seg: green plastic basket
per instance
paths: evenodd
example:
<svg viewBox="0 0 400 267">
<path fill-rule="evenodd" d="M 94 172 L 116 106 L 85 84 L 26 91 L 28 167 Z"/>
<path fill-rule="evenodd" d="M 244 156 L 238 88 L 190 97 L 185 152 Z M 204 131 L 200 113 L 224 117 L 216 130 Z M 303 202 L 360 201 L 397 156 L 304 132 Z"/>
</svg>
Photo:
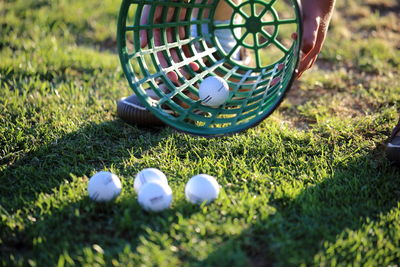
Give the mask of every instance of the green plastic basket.
<svg viewBox="0 0 400 267">
<path fill-rule="evenodd" d="M 270 115 L 283 99 L 294 79 L 299 60 L 300 42 L 302 33 L 300 9 L 296 0 L 244 1 L 239 4 L 230 0 L 223 0 L 231 9 L 226 11 L 232 13 L 230 21 L 216 22 L 214 18 L 216 8 L 220 1 L 199 0 L 187 2 L 176 1 L 123 0 L 118 21 L 118 47 L 121 64 L 129 84 L 143 105 L 162 121 L 181 131 L 202 136 L 215 136 L 236 133 L 254 126 Z M 205 78 L 212 75 L 219 76 L 227 81 L 231 91 L 227 102 L 221 106 L 216 108 L 203 105 L 198 98 L 198 86 Z M 223 49 L 215 33 L 223 29 L 230 29 L 236 43 L 235 47 L 228 52 Z M 253 63 L 247 65 L 231 56 L 239 49 L 246 49 Z M 175 70 L 180 81 L 176 84 L 172 83 L 166 74 Z M 147 25 L 141 25 L 141 18 L 146 4 L 149 11 Z M 147 45 L 141 48 L 140 31 L 147 31 Z M 194 71 L 189 65 L 190 62 L 196 62 L 201 69 Z M 179 60 L 173 62 L 171 54 L 178 54 Z M 158 31 L 160 38 L 155 42 L 154 36 Z M 165 59 L 165 66 L 159 62 L 161 57 Z M 197 32 L 196 36 L 192 33 L 194 28 Z"/>
</svg>

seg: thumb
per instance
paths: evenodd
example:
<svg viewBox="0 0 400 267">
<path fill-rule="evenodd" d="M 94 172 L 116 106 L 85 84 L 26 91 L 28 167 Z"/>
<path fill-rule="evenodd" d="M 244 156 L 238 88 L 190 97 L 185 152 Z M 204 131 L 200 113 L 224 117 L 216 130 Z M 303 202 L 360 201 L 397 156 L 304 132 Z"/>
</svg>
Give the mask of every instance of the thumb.
<svg viewBox="0 0 400 267">
<path fill-rule="evenodd" d="M 314 47 L 315 46 L 321 19 L 319 16 L 305 16 L 303 19 L 303 30 L 302 45 L 301 50 L 304 54 L 305 57 Z"/>
</svg>

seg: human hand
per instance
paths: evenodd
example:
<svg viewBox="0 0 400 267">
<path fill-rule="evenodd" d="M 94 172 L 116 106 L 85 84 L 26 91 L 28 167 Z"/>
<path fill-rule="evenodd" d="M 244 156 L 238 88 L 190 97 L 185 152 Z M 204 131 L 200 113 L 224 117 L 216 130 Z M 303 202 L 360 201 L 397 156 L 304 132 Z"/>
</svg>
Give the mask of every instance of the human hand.
<svg viewBox="0 0 400 267">
<path fill-rule="evenodd" d="M 297 78 L 300 78 L 304 71 L 312 67 L 316 60 L 323 46 L 327 33 L 328 28 L 332 15 L 335 3 L 335 0 L 301 0 L 303 15 L 303 27 L 302 48 L 301 46 L 302 55 L 298 69 Z"/>
<path fill-rule="evenodd" d="M 151 21 L 151 23 L 159 24 L 168 22 L 172 22 L 174 19 L 174 8 L 169 7 L 168 9 L 167 16 L 165 21 L 161 21 L 163 12 L 164 6 L 157 6 L 154 11 L 154 21 Z M 149 18 L 151 7 L 150 5 L 146 5 L 143 9 L 141 16 L 140 25 L 148 25 L 150 21 L 149 22 Z M 155 46 L 159 46 L 163 45 L 162 40 L 162 30 L 159 28 L 155 28 L 153 31 L 154 42 Z M 140 37 L 141 47 L 144 48 L 148 43 L 148 39 L 147 30 L 140 30 Z M 160 62 L 161 67 L 165 68 L 169 66 L 168 62 L 163 53 L 161 52 L 157 52 L 157 56 Z M 173 29 L 174 28 L 170 27 L 166 29 L 167 42 L 174 42 L 173 35 Z M 172 72 L 167 73 L 167 76 L 172 82 L 177 83 L 178 81 L 178 74 L 174 71 L 170 71 Z M 170 52 L 173 62 L 179 62 L 181 61 L 177 53 L 177 49 L 170 49 Z M 178 28 L 180 40 L 185 38 L 185 31 L 183 26 Z M 186 9 L 182 8 L 179 15 L 179 20 L 181 21 L 185 19 Z M 199 68 L 198 63 L 192 62 L 188 65 L 196 72 Z M 187 75 L 185 71 L 181 67 L 180 71 L 183 75 Z"/>
</svg>

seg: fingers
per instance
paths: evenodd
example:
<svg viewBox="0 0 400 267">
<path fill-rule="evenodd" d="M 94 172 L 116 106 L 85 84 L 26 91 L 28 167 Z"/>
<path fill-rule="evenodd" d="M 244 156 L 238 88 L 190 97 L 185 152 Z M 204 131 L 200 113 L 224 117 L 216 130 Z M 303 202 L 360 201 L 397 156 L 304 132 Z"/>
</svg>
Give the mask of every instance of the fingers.
<svg viewBox="0 0 400 267">
<path fill-rule="evenodd" d="M 325 35 L 323 27 L 321 27 L 321 18 L 318 16 L 313 16 L 304 18 L 302 44 L 301 50 L 302 52 L 302 57 L 299 65 L 297 74 L 297 78 L 300 78 L 304 71 L 312 67 L 315 62 L 318 55 L 322 47 L 323 41 L 325 39 Z"/>
<path fill-rule="evenodd" d="M 151 8 L 151 5 L 145 5 L 141 14 L 140 23 L 140 25 L 147 25 L 149 24 L 149 20 Z M 141 48 L 144 48 L 148 43 L 147 31 L 145 30 L 141 30 L 139 34 L 140 36 L 140 42 Z M 161 6 L 157 6 L 154 11 L 154 21 L 151 23 L 160 23 L 161 13 L 162 15 L 163 7 Z"/>
<path fill-rule="evenodd" d="M 309 53 L 302 58 L 300 62 L 300 65 L 298 69 L 298 73 L 297 77 L 300 78 L 300 77 L 304 71 L 305 71 L 313 66 L 322 48 L 324 41 L 326 37 L 326 28 L 322 25 L 319 26 L 317 38 L 314 46 Z"/>
<path fill-rule="evenodd" d="M 297 78 L 300 78 L 305 71 L 312 67 L 316 60 L 320 51 L 319 50 L 317 47 L 314 47 L 310 53 L 306 56 L 301 59 L 300 64 L 298 69 Z"/>
<path fill-rule="evenodd" d="M 150 7 L 149 5 L 145 5 L 142 12 L 140 20 L 140 25 L 147 25 L 148 23 Z M 140 42 L 141 48 L 144 48 L 147 44 L 147 32 L 146 30 L 142 30 L 139 32 L 140 38 Z"/>
<path fill-rule="evenodd" d="M 152 11 L 152 7 L 149 5 L 145 5 L 143 9 L 140 21 L 141 25 L 147 25 L 153 23 L 162 23 L 161 21 L 162 17 L 166 15 L 165 22 L 169 22 L 174 20 L 175 8 L 166 8 L 162 6 L 158 6 Z M 173 37 L 173 28 L 163 29 L 165 28 L 157 28 L 153 30 L 154 46 L 163 46 L 165 41 L 169 43 L 176 41 Z M 181 62 L 178 52 L 179 50 L 175 48 L 169 50 L 171 56 L 171 60 L 167 60 L 165 52 L 157 52 L 157 57 L 162 68 L 166 68 L 169 67 L 175 63 Z M 140 44 L 142 48 L 148 45 L 148 34 L 146 30 L 141 30 L 139 34 L 140 34 Z M 166 76 L 174 83 L 178 83 L 179 75 L 174 71 L 170 71 Z M 178 38 L 184 39 L 186 35 L 185 28 L 183 27 L 178 27 Z M 196 62 L 191 62 L 187 65 L 194 71 L 199 71 L 199 66 Z M 186 9 L 183 8 L 179 10 L 179 18 L 181 21 L 185 19 L 186 13 Z M 183 47 L 184 56 L 189 57 L 191 53 L 187 47 Z M 187 77 L 188 75 L 183 68 L 178 69 L 182 75 Z M 154 12 L 154 21 L 149 21 L 150 13 Z M 167 41 L 162 39 L 165 30 L 166 32 Z M 167 13 L 163 13 L 164 10 Z"/>
<path fill-rule="evenodd" d="M 161 52 L 157 52 L 157 57 L 159 61 L 162 68 L 166 68 L 174 64 L 175 63 L 181 62 L 181 60 L 179 56 L 176 48 L 174 48 L 169 50 L 171 57 L 170 63 L 167 59 L 165 53 Z M 162 30 L 158 29 L 153 30 L 154 42 L 156 46 L 160 46 L 163 44 L 162 39 Z M 167 72 L 167 76 L 173 83 L 177 83 L 179 78 L 178 74 L 174 71 Z M 197 71 L 199 70 L 199 66 L 196 62 L 191 62 L 188 64 L 190 68 L 191 67 L 193 71 Z M 174 40 L 173 41 L 172 29 L 168 29 L 167 32 L 167 42 L 173 42 Z M 182 75 L 187 77 L 188 76 L 187 72 L 182 69 L 184 68 L 180 68 L 179 70 Z"/>
<path fill-rule="evenodd" d="M 184 40 L 186 36 L 185 27 L 179 27 L 178 30 L 179 37 L 182 41 L 183 38 Z M 186 9 L 180 9 L 179 19 L 184 22 L 186 14 Z M 189 65 L 192 69 L 193 71 L 197 71 L 199 70 L 199 66 L 198 64 L 194 62 L 190 62 Z M 188 48 L 188 46 L 183 46 L 182 49 L 186 57 L 190 57 L 190 51 Z M 173 58 L 175 62 L 179 62 L 179 59 L 177 55 L 173 57 Z M 186 75 L 186 74 L 183 70 L 182 73 L 185 77 Z"/>
<path fill-rule="evenodd" d="M 305 70 L 309 69 L 314 64 L 323 45 L 331 18 L 335 3 L 335 0 L 317 1 L 319 0 L 300 0 L 299 3 L 301 4 L 303 13 L 302 20 L 303 18 L 303 32 L 301 50 L 302 53 L 300 63 L 297 72 L 297 77 L 299 78 Z"/>
<path fill-rule="evenodd" d="M 181 62 L 181 58 L 179 57 L 178 52 L 182 52 L 176 48 L 174 48 L 170 50 L 170 51 L 172 62 L 173 60 L 172 65 L 175 61 L 175 63 Z M 172 29 L 168 29 L 167 32 L 167 40 L 169 43 L 174 41 L 173 36 L 173 31 Z M 199 68 L 198 64 L 194 62 L 190 62 L 188 65 L 195 71 L 199 70 Z M 180 68 L 179 70 L 182 75 L 186 77 L 188 77 L 189 76 L 187 72 L 183 69 L 185 68 Z M 182 40 L 184 37 L 183 35 Z M 172 81 L 175 82 L 177 81 Z"/>
<path fill-rule="evenodd" d="M 301 78 L 302 73 L 310 67 L 312 66 L 311 62 L 314 62 L 316 56 L 315 52 L 315 48 L 318 36 L 320 23 L 320 18 L 317 16 L 304 16 L 303 19 L 303 36 L 302 34 L 301 58 L 297 72 L 297 79 Z M 296 40 L 298 37 L 296 33 L 292 33 L 292 39 Z"/>
<path fill-rule="evenodd" d="M 153 34 L 154 40 L 154 44 L 157 46 L 163 45 L 162 44 L 161 34 L 162 34 L 160 29 L 154 29 Z M 157 52 L 157 57 L 162 68 L 166 68 L 170 65 L 167 60 L 163 53 L 164 52 Z M 167 77 L 173 82 L 176 83 L 178 80 L 178 75 L 174 71 L 170 71 L 172 72 L 167 73 Z"/>
<path fill-rule="evenodd" d="M 311 57 L 301 60 L 300 65 L 297 72 L 297 79 L 299 79 L 305 71 L 312 67 L 317 57 L 317 55 L 315 56 L 311 58 Z"/>
</svg>

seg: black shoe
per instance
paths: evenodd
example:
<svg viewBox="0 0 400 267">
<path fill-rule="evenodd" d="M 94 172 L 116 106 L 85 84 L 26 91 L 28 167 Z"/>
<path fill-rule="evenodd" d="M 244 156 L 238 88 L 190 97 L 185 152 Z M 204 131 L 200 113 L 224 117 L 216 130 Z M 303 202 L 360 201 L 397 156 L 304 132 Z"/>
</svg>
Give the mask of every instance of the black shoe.
<svg viewBox="0 0 400 267">
<path fill-rule="evenodd" d="M 386 146 L 386 154 L 388 159 L 392 162 L 398 166 L 400 166 L 400 136 L 397 136 L 400 131 L 400 119 L 398 123 L 396 126 L 393 130 L 391 136 L 387 145 Z"/>
<path fill-rule="evenodd" d="M 123 120 L 129 124 L 140 126 L 149 127 L 165 126 L 165 123 L 160 120 L 141 104 L 140 100 L 138 99 L 136 95 L 132 95 L 125 98 L 120 99 L 117 103 L 117 115 Z"/>
</svg>

